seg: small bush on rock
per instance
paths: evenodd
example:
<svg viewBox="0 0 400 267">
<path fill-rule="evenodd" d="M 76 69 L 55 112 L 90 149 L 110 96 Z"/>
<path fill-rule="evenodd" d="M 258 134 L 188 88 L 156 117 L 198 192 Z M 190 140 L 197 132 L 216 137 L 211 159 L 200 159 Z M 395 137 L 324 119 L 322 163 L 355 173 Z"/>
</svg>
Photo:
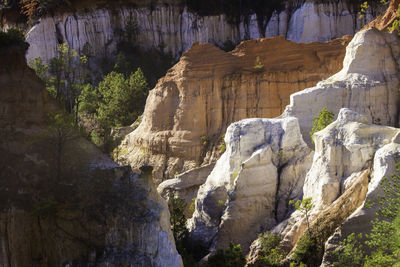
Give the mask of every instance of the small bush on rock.
<svg viewBox="0 0 400 267">
<path fill-rule="evenodd" d="M 334 113 L 328 111 L 326 107 L 324 107 L 319 113 L 319 115 L 313 119 L 313 127 L 310 133 L 311 139 L 314 144 L 313 135 L 313 134 L 324 129 L 325 128 L 334 121 Z"/>
<path fill-rule="evenodd" d="M 281 266 L 281 262 L 284 258 L 284 252 L 279 246 L 281 239 L 279 235 L 273 234 L 268 231 L 264 233 L 259 235 L 259 239 L 261 246 L 261 255 L 260 259 L 262 263 L 263 261 L 263 266 L 269 266 L 273 267 L 277 266 Z"/>
<path fill-rule="evenodd" d="M 209 267 L 219 267 L 223 266 L 226 267 L 240 267 L 245 266 L 246 262 L 246 260 L 243 254 L 243 252 L 240 244 L 236 245 L 232 243 L 230 243 L 229 247 L 225 250 L 218 250 L 215 255 L 209 257 L 207 265 Z"/>
</svg>

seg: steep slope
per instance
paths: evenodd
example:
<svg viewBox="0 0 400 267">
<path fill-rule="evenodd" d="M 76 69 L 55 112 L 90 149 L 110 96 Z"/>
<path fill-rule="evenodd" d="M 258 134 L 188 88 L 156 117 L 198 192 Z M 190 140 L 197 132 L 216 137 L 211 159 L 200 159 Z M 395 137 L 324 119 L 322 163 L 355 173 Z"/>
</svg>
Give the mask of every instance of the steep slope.
<svg viewBox="0 0 400 267">
<path fill-rule="evenodd" d="M 364 25 L 373 19 L 377 15 L 368 13 L 361 20 L 358 15 L 358 5 L 350 5 L 348 1 L 326 1 L 322 3 L 310 0 L 293 5 L 287 4 L 285 9 L 278 13 L 274 12 L 269 20 L 263 22 L 261 27 L 256 14 L 251 14 L 238 23 L 232 24 L 226 15 L 199 16 L 179 2 L 173 3 L 150 3 L 134 1 L 130 4 L 112 5 L 108 7 L 101 5 L 87 5 L 83 8 L 78 8 L 74 11 L 65 10 L 44 18 L 28 32 L 27 39 L 31 46 L 27 54 L 28 60 L 39 56 L 46 61 L 54 57 L 56 53 L 58 44 L 65 42 L 73 49 L 95 56 L 107 56 L 115 54 L 117 42 L 121 39 L 123 30 L 129 30 L 135 37 L 136 44 L 144 48 L 158 48 L 163 47 L 164 52 L 171 52 L 176 58 L 197 42 L 203 43 L 208 42 L 223 46 L 226 41 L 230 41 L 236 44 L 243 40 L 284 35 L 288 40 L 306 43 L 316 41 L 323 42 L 346 35 L 352 35 Z"/>
<path fill-rule="evenodd" d="M 242 42 L 233 52 L 227 53 L 209 44 L 197 44 L 184 54 L 179 62 L 160 80 L 148 97 L 142 122 L 137 129 L 126 137 L 121 146 L 118 160 L 134 167 L 146 165 L 154 166 L 154 175 L 157 183 L 172 177 L 174 173 L 184 171 L 204 163 L 212 162 L 218 157 L 221 138 L 229 124 L 240 119 L 255 117 L 277 117 L 289 102 L 290 94 L 313 85 L 318 81 L 340 70 L 345 48 L 350 38 L 346 37 L 326 43 L 297 44 L 286 40 L 282 37 Z"/>
<path fill-rule="evenodd" d="M 49 114 L 60 112 L 60 108 L 44 89 L 44 85 L 25 62 L 25 47 L 1 47 L 0 56 L 7 64 L 0 64 L 0 172 L 0 266 L 61 266 L 65 265 L 130 266 L 182 266 L 180 257 L 176 250 L 169 222 L 169 213 L 165 203 L 157 193 L 150 174 L 144 168 L 141 176 L 132 172 L 128 166 L 121 167 L 100 151 L 92 144 L 75 133 L 70 132 L 62 150 L 60 175 L 56 174 L 57 145 L 50 131 L 56 127 L 49 122 Z M 63 133 L 63 128 L 57 128 L 57 133 Z"/>
<path fill-rule="evenodd" d="M 282 246 L 289 250 L 294 246 L 306 229 L 305 219 L 301 212 L 295 212 L 286 220 L 274 228 L 273 214 L 279 213 L 279 190 L 264 203 L 264 207 L 252 215 L 253 207 L 261 207 L 250 203 L 252 198 L 263 187 L 259 186 L 251 187 L 255 182 L 264 179 L 274 186 L 286 185 L 293 181 L 298 181 L 300 190 L 297 196 L 311 197 L 313 205 L 311 213 L 312 228 L 327 239 L 342 222 L 347 220 L 327 245 L 328 250 L 334 249 L 342 237 L 341 232 L 348 234 L 356 228 L 368 231 L 368 222 L 373 215 L 373 211 L 362 208 L 346 220 L 367 198 L 374 199 L 379 191 L 379 181 L 393 169 L 393 160 L 398 154 L 397 136 L 400 130 L 392 127 L 376 125 L 370 123 L 397 126 L 399 109 L 399 38 L 395 33 L 391 34 L 373 29 L 368 29 L 358 32 L 347 48 L 342 70 L 314 87 L 292 94 L 290 102 L 282 116 L 275 119 L 264 119 L 266 126 L 255 131 L 261 134 L 253 136 L 253 132 L 243 130 L 241 125 L 246 125 L 245 129 L 257 128 L 259 124 L 258 120 L 246 120 L 230 125 L 226 139 L 229 148 L 222 156 L 198 193 L 194 215 L 190 221 L 192 238 L 212 250 L 226 246 L 230 241 L 241 242 L 246 250 L 255 235 L 269 228 L 283 237 Z M 279 138 L 280 132 L 268 131 L 272 136 L 254 146 L 231 143 L 234 133 L 239 132 L 243 143 L 248 138 L 254 142 L 264 137 L 269 124 L 287 120 L 298 120 L 298 128 L 287 132 L 294 133 L 300 130 L 304 139 L 310 141 L 309 134 L 312 124 L 312 120 L 324 106 L 338 115 L 336 121 L 322 131 L 314 134 L 315 152 L 312 161 L 297 160 L 293 168 L 307 170 L 306 178 L 298 172 L 276 172 L 277 163 L 276 156 L 264 156 L 258 151 L 278 137 L 279 145 L 274 151 L 281 155 L 285 155 L 286 137 Z M 227 230 L 225 222 L 239 217 L 240 227 L 233 222 Z M 228 197 L 222 199 L 224 205 L 217 209 L 219 197 L 225 193 Z M 270 212 L 263 220 L 257 219 L 254 214 Z M 254 252 L 260 246 L 254 243 L 250 254 L 254 262 Z M 252 155 L 249 159 L 234 157 L 232 151 L 239 155 Z M 257 156 L 261 164 L 250 164 L 252 157 Z M 274 170 L 256 172 L 271 165 L 276 166 Z M 261 225 L 250 231 L 246 227 L 248 220 L 250 225 Z M 241 210 L 241 199 L 248 200 L 246 208 Z M 245 173 L 248 163 L 255 170 Z M 241 189 L 242 180 L 247 180 L 245 190 Z M 232 175 L 233 170 L 238 170 L 244 175 Z M 293 157 L 305 157 L 300 152 L 296 152 Z M 372 169 L 371 180 L 368 186 L 368 175 Z M 356 110 L 359 114 L 343 107 L 347 107 Z M 213 234 L 209 234 L 204 229 L 211 229 Z M 325 255 L 326 260 L 329 264 L 329 255 Z M 295 150 L 296 146 L 292 145 L 291 149 Z M 289 198 L 296 198 L 295 194 Z M 293 137 L 288 140 L 297 140 Z"/>
</svg>

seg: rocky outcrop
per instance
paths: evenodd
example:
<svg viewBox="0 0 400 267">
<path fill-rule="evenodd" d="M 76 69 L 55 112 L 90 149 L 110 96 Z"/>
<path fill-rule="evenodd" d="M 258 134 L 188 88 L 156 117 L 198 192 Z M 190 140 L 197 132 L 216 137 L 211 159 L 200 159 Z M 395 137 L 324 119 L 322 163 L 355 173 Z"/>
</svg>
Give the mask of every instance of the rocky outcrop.
<svg viewBox="0 0 400 267">
<path fill-rule="evenodd" d="M 136 43 L 143 48 L 163 48 L 165 52 L 171 52 L 176 58 L 197 42 L 204 43 L 209 42 L 222 46 L 227 40 L 237 44 L 242 40 L 283 35 L 289 40 L 296 42 L 323 42 L 346 35 L 354 35 L 363 25 L 372 20 L 375 14 L 368 14 L 360 20 L 357 13 L 358 5 L 350 5 L 348 1 L 328 1 L 324 3 L 316 3 L 316 1 L 306 1 L 294 8 L 289 6 L 283 11 L 273 13 L 269 20 L 261 23 L 266 26 L 260 27 L 257 16 L 253 14 L 236 25 L 228 23 L 227 15 L 200 16 L 192 12 L 182 3 L 153 3 L 133 5 L 112 6 L 108 8 L 87 6 L 74 12 L 66 11 L 42 18 L 28 33 L 27 40 L 31 45 L 27 55 L 28 60 L 39 56 L 46 61 L 54 57 L 56 53 L 58 44 L 65 42 L 74 50 L 96 56 L 114 55 L 116 49 L 116 45 L 121 37 L 121 32 L 128 23 L 135 26 Z"/>
<path fill-rule="evenodd" d="M 185 171 L 201 164 L 213 162 L 220 155 L 221 138 L 229 124 L 240 119 L 255 117 L 278 117 L 289 102 L 290 94 L 313 85 L 321 79 L 327 77 L 340 69 L 345 45 L 350 38 L 339 39 L 326 43 L 298 44 L 279 38 L 253 40 L 241 43 L 234 51 L 227 53 L 209 44 L 197 44 L 184 54 L 181 59 L 167 74 L 149 94 L 142 122 L 137 129 L 126 137 L 121 146 L 118 160 L 135 167 L 145 165 L 154 166 L 154 176 L 157 183 L 172 177 L 174 173 Z M 259 63 L 257 68 L 257 57 Z"/>
<path fill-rule="evenodd" d="M 354 211 L 364 202 L 368 184 L 368 171 L 372 166 L 374 156 L 378 149 L 389 143 L 400 130 L 392 127 L 369 124 L 366 117 L 345 108 L 340 110 L 337 120 L 321 131 L 314 134 L 313 138 L 316 144 L 313 162 L 307 174 L 303 188 L 304 198 L 312 198 L 313 207 L 311 214 L 314 222 L 312 227 L 319 227 L 328 233 L 327 237 Z M 290 247 L 295 245 L 305 229 L 305 222 L 300 213 L 294 213 L 288 221 L 283 223 L 285 229 L 282 232 L 282 225 L 276 229 L 283 237 L 283 243 L 285 247 Z M 334 213 L 331 212 L 338 208 L 342 210 Z M 357 185 L 361 181 L 364 186 Z M 336 214 L 330 217 L 326 214 Z M 353 189 L 358 186 L 358 190 Z"/>
<path fill-rule="evenodd" d="M 134 175 L 129 167 L 120 167 L 91 143 L 69 130 L 66 141 L 58 155 L 51 130 L 58 126 L 49 122 L 49 114 L 60 112 L 60 108 L 44 89 L 44 85 L 25 62 L 25 48 L 1 47 L 0 57 L 10 64 L 0 64 L 0 178 L 0 266 L 61 266 L 65 265 L 130 266 L 182 266 L 181 259 L 176 250 L 169 222 L 169 213 L 165 203 L 157 193 L 153 184 L 151 175 Z M 57 165 L 55 159 L 61 154 L 61 164 Z"/>
<path fill-rule="evenodd" d="M 342 71 L 319 83 L 316 86 L 291 95 L 290 105 L 286 108 L 284 114 L 274 120 L 297 119 L 303 138 L 310 141 L 309 136 L 313 119 L 324 106 L 337 114 L 337 120 L 322 131 L 314 134 L 315 152 L 311 166 L 306 163 L 295 164 L 296 168 L 302 166 L 307 174 L 301 190 L 305 198 L 312 197 L 313 208 L 310 214 L 313 227 L 327 238 L 364 202 L 367 188 L 376 188 L 380 181 L 374 182 L 375 169 L 380 173 L 378 162 L 384 162 L 380 155 L 380 149 L 391 147 L 391 152 L 385 150 L 384 154 L 392 156 L 398 153 L 393 143 L 400 129 L 376 124 L 398 125 L 398 102 L 399 98 L 398 85 L 398 54 L 399 44 L 397 35 L 368 28 L 358 33 L 348 45 Z M 228 160 L 229 150 L 223 154 L 207 181 L 199 190 L 195 213 L 192 219 L 192 229 L 193 237 L 199 239 L 205 236 L 215 236 L 214 243 L 207 243 L 211 248 L 226 237 L 237 242 L 242 241 L 246 249 L 248 243 L 236 237 L 240 235 L 240 229 L 244 220 L 241 216 L 253 218 L 247 214 L 247 209 L 237 213 L 241 224 L 234 224 L 224 233 L 224 217 L 229 208 L 229 200 L 235 197 L 236 193 L 227 194 L 224 185 L 229 184 L 227 178 L 215 178 L 213 183 L 209 182 L 210 177 L 218 177 L 214 174 L 226 172 L 219 163 L 221 161 L 229 162 L 229 170 L 244 169 L 246 162 L 235 163 L 232 159 Z M 290 251 L 307 228 L 304 216 L 301 212 L 293 212 L 289 218 L 271 230 L 283 237 L 282 246 Z M 202 209 L 221 199 L 225 204 L 224 208 L 218 210 L 214 205 L 211 213 Z M 240 143 L 232 146 L 232 151 L 239 151 L 251 148 Z M 269 168 L 274 160 L 267 160 L 261 164 L 260 169 Z M 276 219 L 270 215 L 263 214 L 265 219 L 258 219 L 258 223 Z M 268 127 L 260 128 L 258 138 L 265 136 L 264 132 Z M 370 184 L 368 185 L 369 170 L 374 159 Z M 251 180 L 261 179 L 264 175 L 255 173 Z M 251 128 L 258 125 L 256 119 L 246 127 Z M 249 191 L 242 195 L 245 199 L 253 196 Z M 264 171 L 260 173 L 272 173 L 272 181 L 274 181 L 273 170 Z M 253 231 L 260 229 L 258 224 L 253 224 Z M 332 240 L 333 247 L 338 244 L 338 238 Z M 349 224 L 354 232 L 357 223 Z M 270 141 L 265 141 L 258 146 L 261 148 Z M 269 211 L 267 203 L 264 208 L 264 212 Z M 239 136 L 246 141 L 246 134 Z M 343 107 L 354 108 L 356 112 Z M 239 181 L 230 187 L 238 186 Z M 367 213 L 363 210 L 359 215 Z M 214 220 L 220 216 L 221 220 Z M 260 247 L 254 244 L 253 248 Z M 246 228 L 247 233 L 252 233 Z M 256 254 L 252 250 L 251 255 Z M 348 220 L 350 221 L 354 214 Z"/>
<path fill-rule="evenodd" d="M 198 167 L 188 171 L 181 174 L 176 175 L 174 179 L 169 179 L 161 183 L 157 188 L 158 193 L 165 199 L 169 200 L 169 194 L 170 192 L 174 194 L 174 196 L 178 197 L 184 200 L 187 205 L 185 209 L 185 214 L 186 218 L 190 218 L 193 212 L 192 208 L 200 186 L 205 183 L 208 176 L 213 169 L 216 163 L 212 163 L 201 167 Z"/>
<path fill-rule="evenodd" d="M 302 193 L 302 185 L 311 160 L 312 154 L 302 139 L 300 133 L 297 119 L 293 118 L 284 119 L 246 119 L 233 124 L 228 128 L 225 138 L 227 150 L 217 162 L 213 170 L 199 190 L 197 195 L 195 212 L 189 223 L 191 237 L 195 243 L 201 246 L 213 249 L 227 247 L 231 241 L 237 244 L 241 244 L 245 251 L 260 231 L 272 228 L 280 218 L 284 218 L 288 211 L 287 202 L 291 199 L 299 198 Z"/>
<path fill-rule="evenodd" d="M 372 226 L 370 222 L 378 217 L 374 214 L 378 211 L 379 207 L 378 196 L 383 195 L 383 191 L 381 184 L 383 178 L 390 178 L 395 172 L 395 165 L 400 158 L 400 146 L 398 138 L 400 134 L 400 130 L 397 130 L 397 134 L 392 140 L 392 142 L 382 147 L 376 151 L 373 164 L 373 171 L 370 182 L 368 186 L 368 191 L 364 203 L 369 203 L 369 207 L 365 204 L 361 206 L 338 227 L 333 235 L 328 240 L 325 245 L 325 252 L 322 264 L 322 266 L 330 266 L 336 257 L 331 253 L 339 247 L 339 242 L 352 233 L 368 233 Z"/>
<path fill-rule="evenodd" d="M 312 197 L 313 207 L 308 214 L 312 233 L 316 233 L 319 238 L 328 240 L 326 247 L 325 264 L 329 264 L 333 258 L 330 252 L 338 247 L 339 241 L 352 232 L 367 232 L 370 228 L 370 221 L 374 215 L 374 210 L 367 209 L 361 213 L 360 209 L 364 210 L 363 206 L 372 187 L 376 189 L 380 181 L 387 173 L 377 176 L 378 181 L 374 181 L 375 172 L 381 173 L 381 164 L 386 165 L 380 154 L 384 153 L 387 158 L 397 155 L 398 151 L 396 146 L 393 142 L 400 133 L 400 129 L 368 123 L 366 117 L 346 109 L 341 109 L 337 120 L 313 136 L 316 144 L 314 158 L 305 180 L 303 188 L 303 198 Z M 280 247 L 288 252 L 294 248 L 298 241 L 306 231 L 307 227 L 304 213 L 297 211 L 292 213 L 289 219 L 285 220 L 271 231 L 279 235 L 283 238 Z M 248 261 L 253 264 L 257 264 L 259 254 L 262 247 L 257 239 L 252 245 Z M 366 216 L 349 224 L 355 214 Z M 342 229 L 347 229 L 346 235 L 342 234 Z M 349 228 L 343 226 L 348 224 Z"/>
<path fill-rule="evenodd" d="M 351 179 L 351 175 L 365 169 L 368 165 L 372 163 L 376 149 L 390 142 L 396 133 L 396 129 L 388 127 L 375 125 L 368 125 L 368 121 L 366 117 L 347 109 L 341 109 L 336 121 L 321 131 L 314 134 L 313 139 L 315 143 L 315 151 L 313 163 L 307 175 L 303 189 L 304 191 L 304 198 L 312 197 L 313 202 L 315 209 L 320 209 L 329 206 L 344 190 L 345 185 L 348 183 L 347 179 Z"/>
<path fill-rule="evenodd" d="M 385 32 L 382 32 L 372 28 L 360 31 L 355 36 L 346 49 L 346 55 L 343 64 L 343 69 L 339 72 L 331 77 L 317 84 L 316 86 L 291 95 L 290 103 L 284 112 L 284 116 L 293 116 L 299 119 L 301 130 L 305 141 L 310 143 L 309 133 L 312 127 L 312 119 L 317 116 L 319 111 L 325 107 L 336 115 L 342 107 L 346 107 L 367 116 L 368 120 L 377 124 L 390 125 L 394 126 L 398 124 L 398 119 L 399 109 L 398 105 L 399 95 L 398 87 L 399 83 L 399 39 L 397 35 Z"/>
</svg>

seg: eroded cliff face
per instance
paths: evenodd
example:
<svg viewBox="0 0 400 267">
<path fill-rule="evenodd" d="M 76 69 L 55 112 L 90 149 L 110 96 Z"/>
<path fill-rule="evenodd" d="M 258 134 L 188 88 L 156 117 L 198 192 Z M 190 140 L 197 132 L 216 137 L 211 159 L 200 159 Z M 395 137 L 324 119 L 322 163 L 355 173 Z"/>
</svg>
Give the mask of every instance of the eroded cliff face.
<svg viewBox="0 0 400 267">
<path fill-rule="evenodd" d="M 398 114 L 399 110 L 398 103 L 399 94 L 398 90 L 399 78 L 398 72 L 399 68 L 398 62 L 399 54 L 398 36 L 372 28 L 367 30 L 360 31 L 353 39 L 346 49 L 346 56 L 343 63 L 343 69 L 339 72 L 331 77 L 317 84 L 316 86 L 291 95 L 290 105 L 287 106 L 284 115 L 297 117 L 300 121 L 300 125 L 303 136 L 307 142 L 311 142 L 308 134 L 312 127 L 312 120 L 324 106 L 335 114 L 337 114 L 341 107 L 346 107 L 365 115 L 374 123 L 394 126 L 398 124 Z"/>
<path fill-rule="evenodd" d="M 175 248 L 174 240 L 170 229 L 168 208 L 155 189 L 150 172 L 143 171 L 142 175 L 134 174 L 128 166 L 121 167 L 100 151 L 92 144 L 75 133 L 71 133 L 62 150 L 61 173 L 57 179 L 55 167 L 56 150 L 57 146 L 49 132 L 49 113 L 59 112 L 60 108 L 44 89 L 44 85 L 25 62 L 25 46 L 1 48 L 0 57 L 10 64 L 0 64 L 0 135 L 0 174 L 1 178 L 0 219 L 0 266 L 61 266 L 65 265 L 130 266 L 182 266 L 181 259 Z"/>
<path fill-rule="evenodd" d="M 350 38 L 346 37 L 326 43 L 297 44 L 286 40 L 282 37 L 242 42 L 233 52 L 227 53 L 210 44 L 195 44 L 181 59 L 158 83 L 154 89 L 150 91 L 142 121 L 138 128 L 127 136 L 121 144 L 118 160 L 134 167 L 145 165 L 154 166 L 154 175 L 157 183 L 172 176 L 177 172 L 181 172 L 213 161 L 218 157 L 221 138 L 230 123 L 244 118 L 259 117 L 277 117 L 289 102 L 290 94 L 303 89 L 332 74 L 340 69 L 344 54 L 344 49 Z"/>
<path fill-rule="evenodd" d="M 252 241 L 257 238 L 259 232 L 273 227 L 279 221 L 286 217 L 289 210 L 288 203 L 290 199 L 297 199 L 301 197 L 304 179 L 312 158 L 312 153 L 303 140 L 300 133 L 297 118 L 289 118 L 282 119 L 247 119 L 231 124 L 228 129 L 225 138 L 227 150 L 218 161 L 206 181 L 199 189 L 196 199 L 196 209 L 189 223 L 191 237 L 196 245 L 213 249 L 223 249 L 229 246 L 230 241 L 241 245 L 246 252 Z"/>
<path fill-rule="evenodd" d="M 195 211 L 190 223 L 192 238 L 212 250 L 222 247 L 231 241 L 241 242 L 246 250 L 249 242 L 256 233 L 268 229 L 280 235 L 283 239 L 281 246 L 290 251 L 307 228 L 304 216 L 301 212 L 294 212 L 285 220 L 284 216 L 278 219 L 270 214 L 280 214 L 279 202 L 282 198 L 277 190 L 262 193 L 263 198 L 270 196 L 263 206 L 251 203 L 251 199 L 263 189 L 262 185 L 267 185 L 271 188 L 278 186 L 285 192 L 297 192 L 305 198 L 312 197 L 311 226 L 314 230 L 325 234 L 326 240 L 338 228 L 336 233 L 327 244 L 326 265 L 331 261 L 329 251 L 335 249 L 342 238 L 356 229 L 367 232 L 370 219 L 374 216 L 372 211 L 366 211 L 362 206 L 366 198 L 374 200 L 379 191 L 379 181 L 393 169 L 394 159 L 398 157 L 398 136 L 400 130 L 389 126 L 398 126 L 399 102 L 400 97 L 398 92 L 399 76 L 399 38 L 396 33 L 383 32 L 372 28 L 360 31 L 349 44 L 341 71 L 311 88 L 292 94 L 289 104 L 282 115 L 275 119 L 263 119 L 265 126 L 258 129 L 261 119 L 245 120 L 231 124 L 226 134 L 227 150 L 218 161 L 214 169 L 198 192 Z M 314 134 L 315 150 L 312 160 L 306 160 L 306 155 L 295 149 L 305 141 L 311 143 L 309 135 L 313 119 L 324 106 L 336 114 L 337 120 L 322 131 Z M 279 139 L 278 158 L 286 154 L 286 147 L 293 150 L 294 166 L 288 173 L 278 167 L 273 148 L 271 153 L 262 153 L 263 149 L 273 143 L 274 137 Z M 282 137 L 279 131 L 271 130 L 269 124 L 296 120 L 293 130 L 284 131 L 285 135 L 299 132 L 299 137 L 293 136 L 289 138 Z M 254 261 L 258 245 L 256 241 L 251 247 L 250 261 Z M 285 190 L 284 186 L 290 185 L 294 181 L 302 189 Z M 240 160 L 233 155 L 253 155 L 247 160 Z M 239 218 L 240 224 L 229 224 L 230 218 Z M 237 131 L 240 142 L 230 142 Z M 247 223 L 252 226 L 256 225 L 253 233 L 247 229 Z M 270 213 L 261 219 L 256 217 L 263 212 Z M 245 208 L 242 208 L 241 199 L 246 199 Z M 248 165 L 255 170 L 245 173 Z M 251 128 L 255 128 L 258 135 L 253 136 Z M 300 139 L 291 145 L 284 142 Z M 257 186 L 252 186 L 262 179 L 266 180 Z M 265 138 L 257 146 L 252 143 Z M 261 209 L 257 212 L 252 213 L 253 207 Z M 249 137 L 250 144 L 243 144 Z M 218 206 L 221 199 L 224 205 Z M 297 198 L 295 193 L 291 198 Z"/>
<path fill-rule="evenodd" d="M 108 8 L 100 7 L 85 7 L 73 12 L 67 11 L 43 18 L 28 33 L 27 40 L 31 45 L 27 54 L 27 60 L 40 56 L 43 60 L 48 61 L 56 55 L 58 44 L 66 42 L 70 48 L 96 57 L 101 56 L 112 56 L 116 51 L 116 46 L 121 37 L 121 31 L 129 28 L 135 37 L 136 44 L 145 49 L 156 48 L 162 48 L 166 52 L 171 52 L 176 58 L 197 42 L 204 43 L 214 43 L 222 47 L 227 40 L 236 44 L 243 40 L 283 35 L 290 41 L 306 43 L 316 41 L 323 42 L 346 35 L 353 35 L 364 25 L 373 19 L 376 14 L 367 14 L 360 20 L 356 8 L 344 1 L 331 1 L 324 3 L 315 3 L 315 1 L 306 1 L 301 4 L 289 7 L 279 13 L 275 12 L 269 20 L 262 23 L 265 28 L 260 28 L 256 14 L 251 15 L 246 19 L 235 25 L 228 23 L 228 19 L 225 15 L 205 16 L 200 16 L 192 12 L 182 3 L 168 3 L 129 5 L 114 5 Z"/>
</svg>

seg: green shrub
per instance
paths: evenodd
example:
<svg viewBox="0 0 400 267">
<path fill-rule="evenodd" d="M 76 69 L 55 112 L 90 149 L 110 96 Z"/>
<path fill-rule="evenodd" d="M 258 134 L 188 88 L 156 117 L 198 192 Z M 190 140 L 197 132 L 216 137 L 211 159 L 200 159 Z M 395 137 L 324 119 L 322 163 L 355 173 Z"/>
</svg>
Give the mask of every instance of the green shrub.
<svg viewBox="0 0 400 267">
<path fill-rule="evenodd" d="M 222 267 L 220 266 L 229 267 L 240 267 L 245 266 L 246 262 L 246 260 L 243 254 L 243 252 L 240 244 L 236 245 L 236 246 L 232 243 L 230 243 L 229 247 L 225 250 L 218 250 L 215 255 L 209 257 L 207 264 L 208 267 Z"/>
<path fill-rule="evenodd" d="M 221 138 L 221 139 L 220 143 L 218 147 L 219 151 L 221 154 L 225 152 L 226 150 L 226 144 L 224 140 L 225 136 L 225 134 L 223 134 Z"/>
<path fill-rule="evenodd" d="M 334 266 L 361 266 L 372 267 L 399 266 L 400 260 L 400 163 L 397 163 L 395 172 L 390 179 L 386 177 L 381 182 L 381 187 L 385 194 L 378 196 L 378 202 L 373 204 L 368 203 L 368 207 L 372 207 L 374 204 L 380 207 L 377 213 L 379 217 L 371 222 L 372 226 L 371 233 L 365 236 L 366 241 L 362 244 L 361 239 L 361 235 L 350 234 L 344 241 L 340 243 L 340 249 L 333 254 L 337 256 Z M 369 255 L 365 252 L 370 251 Z"/>
<path fill-rule="evenodd" d="M 326 109 L 326 107 L 324 107 L 319 113 L 319 115 L 313 119 L 313 127 L 310 133 L 311 139 L 314 144 L 313 138 L 313 135 L 314 133 L 322 130 L 325 128 L 334 121 L 334 114 Z"/>
<path fill-rule="evenodd" d="M 200 138 L 201 143 L 203 146 L 207 146 L 209 141 L 209 139 L 206 135 L 202 135 Z"/>
<path fill-rule="evenodd" d="M 360 239 L 362 238 L 362 234 L 356 235 L 353 233 L 346 238 L 338 244 L 343 248 L 341 250 L 337 250 L 332 253 L 337 257 L 337 261 L 332 265 L 336 267 L 351 266 L 362 266 L 364 257 L 363 253 L 363 249 L 360 243 Z"/>
<path fill-rule="evenodd" d="M 28 45 L 25 41 L 25 37 L 21 29 L 12 27 L 6 31 L 8 32 L 0 31 L 0 47 L 6 47 L 14 45 L 19 45 L 23 44 L 27 46 Z"/>
<path fill-rule="evenodd" d="M 277 266 L 281 266 L 281 262 L 284 258 L 285 254 L 283 250 L 279 248 L 279 246 L 281 239 L 279 235 L 269 233 L 268 231 L 264 233 L 259 235 L 259 241 L 261 245 L 261 255 L 260 259 L 264 264 L 264 265 L 273 267 Z"/>
<path fill-rule="evenodd" d="M 257 56 L 254 64 L 254 69 L 257 70 L 262 70 L 264 66 L 261 61 L 259 56 Z"/>
<path fill-rule="evenodd" d="M 295 250 L 292 257 L 292 260 L 297 264 L 305 263 L 308 266 L 313 266 L 317 265 L 316 263 L 320 260 L 318 256 L 321 249 L 318 245 L 318 241 L 317 240 L 313 235 L 307 232 L 307 233 L 302 236 L 298 242 Z"/>
</svg>

